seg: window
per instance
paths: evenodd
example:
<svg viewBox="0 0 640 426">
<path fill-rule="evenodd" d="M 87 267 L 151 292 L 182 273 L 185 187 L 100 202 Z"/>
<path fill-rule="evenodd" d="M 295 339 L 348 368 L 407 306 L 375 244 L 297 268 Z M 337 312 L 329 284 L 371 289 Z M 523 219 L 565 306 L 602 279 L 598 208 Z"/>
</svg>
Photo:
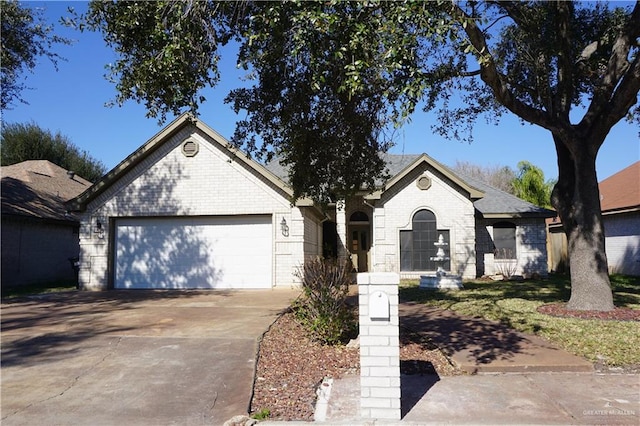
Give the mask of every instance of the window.
<svg viewBox="0 0 640 426">
<path fill-rule="evenodd" d="M 443 235 L 444 241 L 448 244 L 444 248 L 446 256 L 450 257 L 449 242 L 449 230 L 438 230 L 434 213 L 428 210 L 420 210 L 414 216 L 412 222 L 412 229 L 400 231 L 400 267 L 401 271 L 431 271 L 436 270 L 440 265 L 430 259 L 436 256 L 438 247 L 434 245 L 438 240 L 439 235 Z M 450 260 L 448 260 L 442 265 L 445 270 L 450 270 Z"/>
<path fill-rule="evenodd" d="M 365 224 L 365 223 L 369 223 L 369 218 L 367 214 L 363 212 L 359 211 L 357 211 L 350 215 L 350 223 L 357 222 L 359 222 Z"/>
<path fill-rule="evenodd" d="M 516 227 L 514 223 L 508 222 L 498 222 L 493 225 L 493 237 L 495 249 L 495 259 L 517 259 L 516 246 Z"/>
</svg>

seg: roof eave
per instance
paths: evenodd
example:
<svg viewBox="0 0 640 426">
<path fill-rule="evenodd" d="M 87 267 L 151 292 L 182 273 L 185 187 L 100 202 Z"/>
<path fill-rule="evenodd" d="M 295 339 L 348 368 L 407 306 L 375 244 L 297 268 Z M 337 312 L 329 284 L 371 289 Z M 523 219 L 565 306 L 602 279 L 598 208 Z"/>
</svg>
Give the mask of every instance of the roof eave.
<svg viewBox="0 0 640 426">
<path fill-rule="evenodd" d="M 615 214 L 628 213 L 640 211 L 640 205 L 636 206 L 634 206 L 604 210 L 602 211 L 602 215 L 611 215 Z"/>
<path fill-rule="evenodd" d="M 551 211 L 529 212 L 498 212 L 484 213 L 478 210 L 482 217 L 486 219 L 499 219 L 522 218 L 549 218 L 557 216 L 556 212 Z"/>
</svg>

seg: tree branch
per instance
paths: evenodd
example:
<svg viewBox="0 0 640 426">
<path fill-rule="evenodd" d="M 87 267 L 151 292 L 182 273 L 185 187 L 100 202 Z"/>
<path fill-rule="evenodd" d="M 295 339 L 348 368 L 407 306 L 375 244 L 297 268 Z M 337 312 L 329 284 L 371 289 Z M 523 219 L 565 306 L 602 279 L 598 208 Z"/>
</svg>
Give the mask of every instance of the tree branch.
<svg viewBox="0 0 640 426">
<path fill-rule="evenodd" d="M 469 40 L 480 56 L 479 60 L 481 68 L 481 80 L 490 87 L 496 98 L 502 105 L 519 117 L 529 122 L 551 130 L 557 129 L 552 120 L 542 111 L 532 107 L 518 100 L 516 96 L 510 91 L 507 83 L 499 72 L 497 68 L 493 57 L 489 51 L 486 38 L 484 34 L 470 16 L 456 4 L 454 4 L 451 11 L 452 16 L 459 21 L 464 22 L 463 28 Z"/>
<path fill-rule="evenodd" d="M 480 69 L 473 71 L 461 71 L 457 73 L 457 76 L 460 77 L 472 77 L 481 75 L 482 70 Z"/>
<path fill-rule="evenodd" d="M 569 2 L 558 2 L 554 4 L 558 10 L 554 17 L 556 21 L 557 34 L 559 47 L 558 52 L 558 66 L 557 71 L 558 87 L 553 104 L 554 108 L 553 115 L 570 126 L 569 114 L 574 93 L 573 78 L 573 70 L 574 64 L 572 55 L 571 40 L 572 35 L 570 25 L 573 5 Z"/>
<path fill-rule="evenodd" d="M 623 118 L 637 101 L 637 95 L 640 90 L 640 55 L 637 55 L 618 85 L 610 100 L 604 107 L 601 114 L 601 119 L 591 122 L 591 128 L 585 129 L 589 133 L 595 135 L 602 135 L 601 142 L 598 147 L 604 142 L 604 137 L 617 122 Z"/>
<path fill-rule="evenodd" d="M 595 90 L 593 99 L 587 111 L 578 126 L 585 131 L 595 125 L 600 126 L 606 126 L 607 130 L 616 123 L 615 117 L 623 117 L 631 106 L 636 102 L 640 80 L 639 60 L 640 54 L 636 54 L 633 63 L 629 63 L 627 58 L 632 47 L 637 43 L 637 39 L 640 35 L 640 2 L 636 2 L 635 6 L 628 23 L 614 43 L 605 74 L 602 79 L 602 84 Z"/>
</svg>

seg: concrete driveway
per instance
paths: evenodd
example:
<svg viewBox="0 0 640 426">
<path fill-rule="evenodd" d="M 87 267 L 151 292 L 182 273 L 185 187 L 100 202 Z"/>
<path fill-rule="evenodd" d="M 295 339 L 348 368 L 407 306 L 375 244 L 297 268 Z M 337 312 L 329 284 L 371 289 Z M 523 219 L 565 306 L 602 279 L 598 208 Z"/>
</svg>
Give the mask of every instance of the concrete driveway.
<svg viewBox="0 0 640 426">
<path fill-rule="evenodd" d="M 77 292 L 35 297 L 1 303 L 2 372 L 1 421 L 3 425 L 60 424 L 112 425 L 221 424 L 236 414 L 246 414 L 249 407 L 259 338 L 298 294 L 295 290 L 245 290 L 241 291 L 114 291 L 95 293 Z"/>
</svg>

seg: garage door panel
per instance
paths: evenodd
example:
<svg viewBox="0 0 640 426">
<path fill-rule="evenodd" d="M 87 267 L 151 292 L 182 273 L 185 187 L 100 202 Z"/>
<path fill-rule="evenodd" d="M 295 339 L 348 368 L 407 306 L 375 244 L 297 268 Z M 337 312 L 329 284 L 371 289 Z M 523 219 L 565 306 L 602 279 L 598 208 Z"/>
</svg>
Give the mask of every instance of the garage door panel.
<svg viewBox="0 0 640 426">
<path fill-rule="evenodd" d="M 224 217 L 119 219 L 116 224 L 115 288 L 271 288 L 272 236 L 270 216 L 245 216 L 241 217 Z"/>
</svg>

